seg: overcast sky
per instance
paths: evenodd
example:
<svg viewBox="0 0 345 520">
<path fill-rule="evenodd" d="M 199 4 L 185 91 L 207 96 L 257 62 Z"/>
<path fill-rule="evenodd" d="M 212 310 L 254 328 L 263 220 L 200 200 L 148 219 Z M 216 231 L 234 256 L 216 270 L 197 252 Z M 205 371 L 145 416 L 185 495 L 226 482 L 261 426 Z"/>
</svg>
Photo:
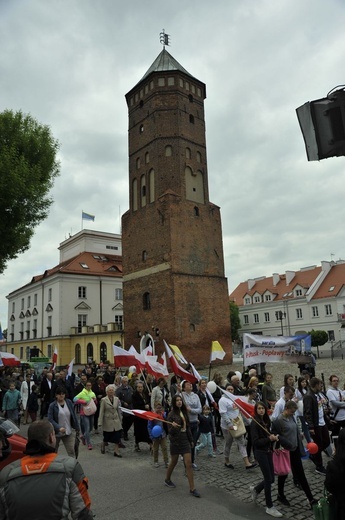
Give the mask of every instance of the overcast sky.
<svg viewBox="0 0 345 520">
<path fill-rule="evenodd" d="M 345 258 L 344 157 L 308 163 L 295 109 L 307 101 L 324 97 L 333 87 L 345 83 L 345 4 L 343 0 L 232 0 L 176 0 L 169 2 L 142 0 L 0 0 L 0 109 L 23 110 L 51 127 L 53 135 L 60 141 L 61 174 L 52 191 L 54 201 L 48 219 L 37 228 L 30 250 L 9 263 L 7 270 L 0 277 L 0 321 L 4 329 L 7 325 L 7 294 L 30 281 L 32 277 L 59 262 L 58 246 L 69 234 L 81 231 L 81 210 L 96 215 L 95 223 L 85 221 L 84 228 L 120 233 L 119 208 L 122 214 L 128 209 L 128 157 L 127 138 L 128 114 L 124 96 L 141 78 L 160 52 L 159 34 L 163 28 L 172 37 L 169 51 L 184 68 L 207 85 L 207 98 L 205 103 L 210 200 L 221 207 L 226 274 L 230 291 L 246 279 L 300 268 L 327 260 Z"/>
</svg>

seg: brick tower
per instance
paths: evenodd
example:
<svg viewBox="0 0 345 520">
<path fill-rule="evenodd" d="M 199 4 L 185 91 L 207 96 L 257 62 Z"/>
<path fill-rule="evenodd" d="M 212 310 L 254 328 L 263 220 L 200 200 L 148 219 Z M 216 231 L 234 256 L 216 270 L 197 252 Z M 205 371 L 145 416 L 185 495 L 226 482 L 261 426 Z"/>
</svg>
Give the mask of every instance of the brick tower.
<svg viewBox="0 0 345 520">
<path fill-rule="evenodd" d="M 164 48 L 141 80 L 126 96 L 129 113 L 129 174 L 130 208 L 122 217 L 124 292 L 124 314 L 125 344 L 127 348 L 132 344 L 141 349 L 154 340 L 156 353 L 164 351 L 162 339 L 179 346 L 187 359 L 200 365 L 208 363 L 212 340 L 218 340 L 228 354 L 224 361 L 232 360 L 227 280 L 224 275 L 224 265 L 220 209 L 209 201 L 204 112 L 205 84 L 191 76 Z"/>
</svg>

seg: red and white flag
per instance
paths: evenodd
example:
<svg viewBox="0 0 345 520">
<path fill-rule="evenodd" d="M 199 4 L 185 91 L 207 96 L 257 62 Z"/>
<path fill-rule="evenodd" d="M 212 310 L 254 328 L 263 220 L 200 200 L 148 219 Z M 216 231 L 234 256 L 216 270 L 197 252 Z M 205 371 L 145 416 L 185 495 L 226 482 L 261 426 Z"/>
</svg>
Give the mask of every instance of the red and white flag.
<svg viewBox="0 0 345 520">
<path fill-rule="evenodd" d="M 192 363 L 190 363 L 190 365 L 192 372 L 199 382 L 202 378 L 201 376 L 196 369 Z M 213 397 L 211 393 L 207 387 L 206 388 L 206 392 L 210 402 L 213 403 L 215 402 Z"/>
<path fill-rule="evenodd" d="M 52 358 L 52 366 L 50 370 L 52 371 L 55 370 L 57 363 L 58 355 L 58 351 L 56 347 L 55 346 L 54 352 Z"/>
<path fill-rule="evenodd" d="M 143 419 L 148 420 L 153 420 L 157 419 L 162 420 L 162 415 L 160 415 L 156 413 L 151 411 L 147 411 L 136 409 L 129 409 L 122 407 L 120 407 L 121 412 L 126 413 L 130 415 L 136 416 Z"/>
<path fill-rule="evenodd" d="M 240 410 L 243 415 L 248 418 L 253 417 L 255 412 L 254 409 L 254 405 L 251 404 L 247 402 L 225 390 L 217 385 L 217 386 L 221 391 L 224 395 L 225 395 L 234 403 L 235 403 Z"/>
<path fill-rule="evenodd" d="M 137 361 L 138 361 L 135 355 L 124 349 L 115 345 L 113 345 L 114 363 L 115 367 L 126 367 L 133 366 L 131 365 L 137 366 Z"/>
<path fill-rule="evenodd" d="M 197 378 L 192 374 L 181 367 L 178 363 L 168 344 L 167 344 L 165 340 L 163 340 L 164 345 L 168 356 L 171 369 L 174 374 L 177 375 L 183 379 L 193 383 L 197 382 Z"/>
<path fill-rule="evenodd" d="M 133 345 L 131 345 L 131 346 L 128 351 L 128 352 L 136 358 L 136 362 L 132 364 L 135 365 L 138 371 L 143 370 L 145 367 L 145 356 L 142 354 L 140 354 L 138 353 Z"/>
<path fill-rule="evenodd" d="M 72 376 L 73 368 L 75 361 L 75 359 L 74 359 L 69 363 L 68 367 L 67 376 L 70 377 Z"/>
<path fill-rule="evenodd" d="M 151 359 L 157 356 L 148 356 L 146 360 L 145 367 L 147 372 L 152 375 L 157 379 L 161 377 L 166 377 L 170 374 L 169 373 L 166 367 L 158 361 Z"/>
</svg>

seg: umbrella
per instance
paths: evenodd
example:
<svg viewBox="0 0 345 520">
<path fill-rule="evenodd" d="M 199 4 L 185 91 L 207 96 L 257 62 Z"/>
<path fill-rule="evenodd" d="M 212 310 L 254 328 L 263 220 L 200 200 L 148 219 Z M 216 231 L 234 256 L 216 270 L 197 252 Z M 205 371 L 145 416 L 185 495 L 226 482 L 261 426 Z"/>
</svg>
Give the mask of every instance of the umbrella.
<svg viewBox="0 0 345 520">
<path fill-rule="evenodd" d="M 0 366 L 16 366 L 20 365 L 20 360 L 13 354 L 5 352 L 0 352 Z"/>
<path fill-rule="evenodd" d="M 78 429 L 76 432 L 75 438 L 75 442 L 74 446 L 75 456 L 77 460 L 79 453 L 80 435 L 80 431 Z"/>
</svg>

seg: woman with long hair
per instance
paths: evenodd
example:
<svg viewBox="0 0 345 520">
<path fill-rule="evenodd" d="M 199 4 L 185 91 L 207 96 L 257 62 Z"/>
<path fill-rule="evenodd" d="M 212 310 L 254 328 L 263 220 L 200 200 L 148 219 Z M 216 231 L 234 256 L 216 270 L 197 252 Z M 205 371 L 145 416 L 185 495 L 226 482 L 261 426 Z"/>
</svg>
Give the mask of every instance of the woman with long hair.
<svg viewBox="0 0 345 520">
<path fill-rule="evenodd" d="M 339 433 L 338 439 L 336 443 L 335 454 L 332 460 L 329 461 L 326 469 L 325 488 L 333 495 L 334 503 L 334 520 L 343 520 L 344 516 L 345 506 L 344 481 L 345 477 L 345 428 L 342 428 Z"/>
<path fill-rule="evenodd" d="M 307 379 L 303 376 L 298 378 L 297 387 L 295 391 L 295 400 L 297 403 L 297 409 L 296 414 L 301 424 L 302 429 L 305 439 L 307 443 L 311 442 L 311 438 L 308 426 L 304 417 L 303 410 L 303 396 L 307 393 L 308 389 L 308 383 Z"/>
<path fill-rule="evenodd" d="M 190 430 L 188 414 L 186 406 L 183 401 L 181 395 L 177 394 L 172 398 L 172 408 L 167 419 L 171 423 L 168 428 L 169 434 L 171 458 L 167 471 L 165 481 L 165 486 L 172 488 L 176 488 L 175 484 L 171 481 L 171 477 L 178 460 L 180 454 L 183 458 L 187 477 L 190 489 L 190 494 L 196 497 L 200 497 L 200 493 L 195 489 L 191 455 L 193 444 L 193 438 Z"/>
<path fill-rule="evenodd" d="M 267 406 L 262 402 L 257 402 L 254 407 L 254 416 L 250 425 L 251 431 L 251 436 L 255 458 L 259 465 L 264 479 L 255 486 L 250 486 L 251 493 L 253 501 L 256 502 L 259 494 L 263 489 L 265 491 L 266 513 L 275 517 L 280 517 L 284 516 L 274 506 L 271 494 L 271 487 L 274 481 L 273 454 L 273 443 L 278 440 L 278 436 L 271 434 L 271 422 L 267 412 Z"/>
</svg>

